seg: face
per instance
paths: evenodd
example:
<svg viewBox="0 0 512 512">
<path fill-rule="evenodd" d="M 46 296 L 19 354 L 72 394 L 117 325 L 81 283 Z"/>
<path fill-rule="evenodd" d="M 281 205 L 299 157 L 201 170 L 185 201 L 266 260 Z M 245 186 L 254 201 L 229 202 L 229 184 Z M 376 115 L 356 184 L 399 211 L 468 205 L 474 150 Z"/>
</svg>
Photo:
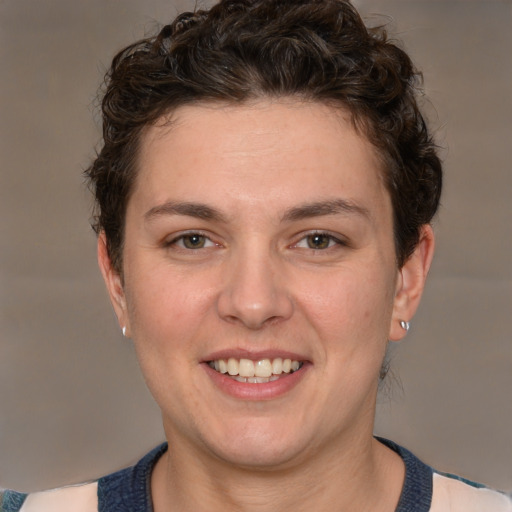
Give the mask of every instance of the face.
<svg viewBox="0 0 512 512">
<path fill-rule="evenodd" d="M 100 239 L 100 261 L 119 320 L 134 341 L 144 376 L 162 411 L 166 433 L 173 446 L 187 446 L 187 453 L 248 466 L 268 467 L 291 464 L 362 437 L 371 438 L 379 371 L 388 340 L 402 337 L 399 320 L 409 320 L 416 305 L 417 271 L 425 262 L 425 256 L 411 257 L 423 263 L 397 270 L 393 239 L 392 208 L 373 146 L 355 132 L 347 116 L 320 104 L 289 101 L 239 106 L 193 106 L 177 109 L 170 122 L 149 128 L 143 139 L 138 178 L 127 208 L 124 254 L 124 283 L 112 269 Z"/>
</svg>

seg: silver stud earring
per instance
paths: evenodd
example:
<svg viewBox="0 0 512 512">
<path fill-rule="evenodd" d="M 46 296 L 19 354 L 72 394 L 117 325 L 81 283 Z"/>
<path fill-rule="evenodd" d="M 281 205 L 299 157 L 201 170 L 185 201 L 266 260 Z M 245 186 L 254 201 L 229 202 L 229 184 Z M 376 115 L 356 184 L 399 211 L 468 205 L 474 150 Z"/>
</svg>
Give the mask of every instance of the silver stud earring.
<svg viewBox="0 0 512 512">
<path fill-rule="evenodd" d="M 122 329 L 122 333 L 125 338 L 126 336 L 126 326 L 123 326 Z"/>
<path fill-rule="evenodd" d="M 402 320 L 401 322 L 400 320 L 400 325 L 405 331 L 409 331 L 410 327 L 410 323 Z"/>
</svg>

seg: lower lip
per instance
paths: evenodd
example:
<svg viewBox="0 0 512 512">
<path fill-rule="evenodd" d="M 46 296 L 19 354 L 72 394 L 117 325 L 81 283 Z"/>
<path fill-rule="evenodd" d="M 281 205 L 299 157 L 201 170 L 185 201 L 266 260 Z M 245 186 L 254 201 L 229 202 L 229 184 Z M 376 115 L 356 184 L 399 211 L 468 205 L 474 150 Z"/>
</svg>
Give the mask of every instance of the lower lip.
<svg viewBox="0 0 512 512">
<path fill-rule="evenodd" d="M 212 369 L 207 363 L 201 364 L 207 373 L 217 387 L 227 394 L 238 399 L 258 401 L 269 400 L 281 397 L 292 390 L 302 379 L 306 374 L 310 364 L 304 363 L 300 369 L 290 374 L 283 374 L 279 379 L 265 383 L 251 383 L 239 382 L 230 377 L 225 374 L 220 373 Z"/>
</svg>

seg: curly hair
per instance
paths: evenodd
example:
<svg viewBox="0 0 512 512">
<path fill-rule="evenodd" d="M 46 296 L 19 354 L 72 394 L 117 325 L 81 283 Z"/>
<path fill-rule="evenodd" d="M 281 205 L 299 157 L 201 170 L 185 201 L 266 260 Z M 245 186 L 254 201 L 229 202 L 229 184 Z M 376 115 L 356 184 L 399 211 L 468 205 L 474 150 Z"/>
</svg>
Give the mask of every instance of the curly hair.
<svg viewBox="0 0 512 512">
<path fill-rule="evenodd" d="M 210 9 L 180 14 L 172 23 L 163 27 L 158 34 L 130 45 L 116 55 L 106 76 L 102 105 L 104 145 L 92 165 L 84 172 L 95 195 L 96 209 L 92 227 L 98 232 L 105 231 L 110 259 L 114 268 L 121 273 L 125 213 L 138 170 L 138 151 L 144 128 L 181 106 L 198 102 L 223 102 L 238 104 L 261 98 L 297 97 L 304 101 L 319 102 L 349 111 L 354 125 L 375 146 L 383 164 L 383 178 L 392 200 L 397 263 L 400 268 L 417 246 L 421 226 L 430 223 L 438 207 L 441 192 L 442 168 L 437 149 L 418 106 L 417 99 L 421 84 L 421 76 L 404 50 L 389 40 L 383 28 L 367 28 L 358 13 L 348 0 L 222 0 Z"/>
</svg>

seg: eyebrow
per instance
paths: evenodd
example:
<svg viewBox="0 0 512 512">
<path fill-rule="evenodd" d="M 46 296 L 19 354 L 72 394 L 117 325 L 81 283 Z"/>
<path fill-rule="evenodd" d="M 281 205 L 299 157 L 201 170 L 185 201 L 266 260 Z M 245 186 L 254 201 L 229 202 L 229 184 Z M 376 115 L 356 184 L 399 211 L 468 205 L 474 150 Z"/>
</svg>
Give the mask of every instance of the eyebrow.
<svg viewBox="0 0 512 512">
<path fill-rule="evenodd" d="M 353 214 L 365 217 L 370 219 L 370 214 L 367 209 L 350 201 L 342 199 L 334 199 L 336 200 L 321 201 L 308 203 L 291 208 L 284 213 L 281 219 L 282 222 L 291 222 L 316 217 L 341 214 Z M 220 211 L 212 207 L 202 203 L 169 201 L 156 206 L 147 211 L 144 215 L 145 221 L 151 221 L 161 216 L 174 215 L 188 216 L 203 220 L 208 220 L 227 223 L 227 218 Z"/>
<path fill-rule="evenodd" d="M 144 215 L 145 221 L 151 221 L 156 218 L 169 215 L 179 215 L 193 217 L 199 219 L 226 222 L 225 216 L 218 210 L 202 203 L 186 202 L 179 202 L 169 201 L 154 207 L 147 211 Z"/>
<path fill-rule="evenodd" d="M 342 214 L 358 215 L 368 219 L 372 218 L 368 209 L 351 201 L 343 199 L 336 199 L 334 200 L 322 201 L 309 203 L 292 208 L 286 211 L 282 217 L 282 221 L 294 221 L 323 216 Z"/>
</svg>

